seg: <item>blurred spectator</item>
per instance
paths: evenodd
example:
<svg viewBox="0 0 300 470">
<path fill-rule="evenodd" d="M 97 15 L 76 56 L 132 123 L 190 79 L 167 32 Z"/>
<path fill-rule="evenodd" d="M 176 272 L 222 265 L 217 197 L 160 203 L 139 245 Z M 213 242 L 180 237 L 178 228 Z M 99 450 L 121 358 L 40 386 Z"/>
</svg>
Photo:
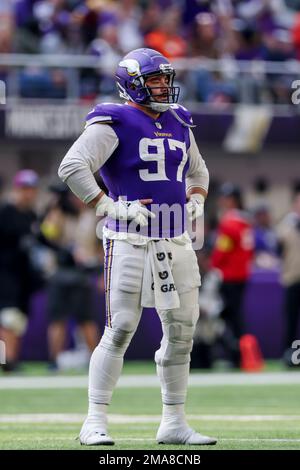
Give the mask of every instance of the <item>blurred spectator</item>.
<svg viewBox="0 0 300 470">
<path fill-rule="evenodd" d="M 12 7 L 9 0 L 3 0 L 0 4 L 0 54 L 5 54 L 13 52 L 13 45 L 14 25 L 14 21 Z M 7 68 L 3 66 L 0 66 L 0 80 L 6 79 Z"/>
<path fill-rule="evenodd" d="M 243 210 L 242 198 L 240 189 L 236 186 L 230 183 L 225 183 L 221 186 L 219 200 L 220 218 L 215 245 L 212 255 L 212 267 L 219 270 L 222 276 L 221 294 L 224 304 L 224 308 L 222 315 L 226 324 L 227 331 L 226 338 L 227 347 L 232 364 L 238 368 L 240 364 L 239 340 L 244 331 L 242 314 L 241 310 L 246 283 L 249 278 L 254 246 L 253 239 L 253 230 L 248 216 Z"/>
<path fill-rule="evenodd" d="M 264 45 L 262 57 L 265 61 L 284 62 L 295 58 L 295 51 L 293 47 L 291 35 L 289 31 L 282 29 L 275 29 L 270 33 L 266 34 L 264 37 Z M 269 73 L 267 76 L 268 83 L 267 84 L 271 100 L 276 103 L 281 104 L 288 103 L 290 102 L 291 88 L 291 84 L 294 78 L 292 75 L 286 74 Z"/>
<path fill-rule="evenodd" d="M 236 19 L 233 23 L 233 36 L 232 51 L 236 60 L 247 60 L 260 59 L 262 58 L 263 48 L 261 40 L 261 36 L 257 27 L 255 23 L 245 21 L 240 19 Z"/>
<path fill-rule="evenodd" d="M 292 345 L 294 340 L 298 339 L 297 335 L 300 312 L 300 191 L 298 190 L 294 197 L 292 210 L 282 221 L 279 225 L 277 233 L 281 244 L 282 257 L 283 261 L 282 270 L 282 283 L 285 289 L 285 323 L 286 327 L 284 343 L 285 352 L 284 355 L 284 360 L 287 365 L 292 366 L 293 364 L 291 358 L 293 352 Z"/>
<path fill-rule="evenodd" d="M 293 8 L 290 9 L 287 4 L 290 0 L 251 0 L 243 1 L 239 0 L 237 3 L 237 14 L 248 20 L 253 20 L 257 21 L 260 28 L 265 30 L 270 29 L 275 25 L 288 28 L 291 25 L 295 11 Z"/>
<path fill-rule="evenodd" d="M 87 51 L 99 59 L 99 63 L 102 67 L 100 71 L 93 69 L 87 69 L 82 72 L 82 76 L 84 79 L 82 83 L 83 87 L 82 92 L 83 96 L 94 94 L 94 99 L 99 93 L 103 96 L 112 95 L 115 93 L 115 83 L 112 79 L 112 75 L 116 68 L 118 63 L 121 59 L 122 53 L 119 47 L 118 34 L 118 25 L 110 22 L 99 27 L 98 37 L 92 41 Z"/>
<path fill-rule="evenodd" d="M 212 72 L 203 67 L 192 73 L 191 77 L 193 92 L 198 100 L 207 103 L 230 103 L 235 101 L 236 88 L 232 81 L 227 79 L 218 71 Z M 213 59 L 221 58 L 222 54 L 221 39 L 218 34 L 217 18 L 214 14 L 204 12 L 198 14 L 195 18 L 194 31 L 191 38 L 190 55 L 195 57 Z"/>
<path fill-rule="evenodd" d="M 298 13 L 295 18 L 295 22 L 292 29 L 292 36 L 293 42 L 296 52 L 296 56 L 297 60 L 300 60 L 300 13 Z"/>
<path fill-rule="evenodd" d="M 132 49 L 145 46 L 157 49 L 172 60 L 188 57 L 203 59 L 223 60 L 222 71 L 212 71 L 204 67 L 192 75 L 184 73 L 180 79 L 187 80 L 185 87 L 189 99 L 196 99 L 203 102 L 224 105 L 240 101 L 258 103 L 263 102 L 290 103 L 291 83 L 293 77 L 286 73 L 264 75 L 264 72 L 238 73 L 235 60 L 247 60 L 286 61 L 299 57 L 299 0 L 191 0 L 184 2 L 172 0 L 125 0 L 121 2 L 116 0 L 20 0 L 13 2 L 1 0 L 0 14 L 4 19 L 0 24 L 0 52 L 12 52 L 50 54 L 80 54 L 93 53 L 101 58 L 107 73 L 99 87 L 96 80 L 97 70 L 80 70 L 80 86 L 72 86 L 72 76 L 69 89 L 81 90 L 81 97 L 93 99 L 99 94 L 112 95 L 111 80 L 108 76 L 117 58 Z M 66 82 L 69 76 L 64 70 L 41 70 L 24 68 L 21 72 L 21 89 L 23 97 L 65 98 L 66 94 Z"/>
<path fill-rule="evenodd" d="M 123 54 L 140 47 L 143 47 L 143 37 L 140 28 L 140 24 L 142 13 L 139 6 L 137 0 L 123 0 L 120 4 L 120 10 L 118 20 L 118 38 Z"/>
<path fill-rule="evenodd" d="M 12 43 L 13 35 L 13 29 L 12 18 L 8 16 L 0 15 L 0 53 L 8 53 L 12 52 L 12 48 L 13 42 Z"/>
<path fill-rule="evenodd" d="M 218 44 L 217 31 L 217 24 L 215 15 L 208 13 L 200 13 L 195 17 L 195 21 L 193 27 L 191 40 L 190 47 L 190 55 L 197 57 L 205 57 L 215 59 L 220 57 L 220 49 Z"/>
<path fill-rule="evenodd" d="M 88 51 L 97 56 L 101 59 L 102 66 L 106 68 L 108 72 L 113 73 L 119 61 L 122 56 L 122 52 L 119 48 L 118 33 L 118 25 L 113 23 L 109 23 L 102 25 L 99 29 L 97 38 L 92 41 L 89 47 Z"/>
<path fill-rule="evenodd" d="M 98 342 L 98 330 L 93 301 L 93 281 L 91 274 L 98 271 L 100 264 L 100 258 L 95 231 L 95 218 L 93 212 L 87 208 L 64 187 L 59 185 L 51 188 L 57 194 L 47 210 L 41 226 L 41 232 L 56 254 L 56 268 L 48 281 L 48 312 L 50 325 L 48 331 L 50 358 L 50 365 L 53 369 L 57 368 L 57 361 L 59 356 L 65 349 L 67 327 L 69 319 L 73 318 L 78 325 L 89 351 L 93 350 Z"/>
<path fill-rule="evenodd" d="M 187 44 L 183 37 L 180 35 L 181 19 L 180 10 L 174 7 L 167 10 L 162 16 L 160 22 L 159 27 L 146 35 L 145 38 L 145 45 L 158 51 L 171 60 L 185 56 L 187 52 Z"/>
<path fill-rule="evenodd" d="M 267 205 L 261 204 L 253 209 L 254 236 L 255 244 L 255 262 L 257 266 L 267 269 L 273 268 L 278 265 L 279 246 L 275 229 L 273 227 L 270 209 Z"/>
<path fill-rule="evenodd" d="M 162 7 L 158 2 L 151 0 L 145 8 L 143 12 L 142 16 L 140 20 L 140 29 L 142 34 L 145 35 L 155 29 L 158 24 L 159 24 L 162 12 Z"/>
<path fill-rule="evenodd" d="M 6 343 L 7 361 L 3 367 L 4 371 L 13 371 L 17 366 L 19 355 L 20 340 L 26 330 L 30 296 L 37 286 L 36 279 L 32 269 L 29 249 L 31 245 L 27 240 L 33 235 L 36 216 L 34 209 L 38 194 L 38 186 L 39 180 L 37 174 L 31 170 L 21 170 L 16 174 L 13 182 L 14 192 L 12 202 L 7 203 L 3 202 L 0 207 L 0 331 L 2 340 Z"/>
</svg>

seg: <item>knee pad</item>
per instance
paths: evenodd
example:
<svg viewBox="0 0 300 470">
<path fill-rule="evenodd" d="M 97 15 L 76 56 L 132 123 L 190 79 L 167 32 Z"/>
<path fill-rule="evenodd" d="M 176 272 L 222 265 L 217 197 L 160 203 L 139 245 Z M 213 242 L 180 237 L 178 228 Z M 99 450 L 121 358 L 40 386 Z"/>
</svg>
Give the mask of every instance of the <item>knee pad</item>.
<svg viewBox="0 0 300 470">
<path fill-rule="evenodd" d="M 194 329 L 190 326 L 189 327 L 182 324 L 176 323 L 168 326 L 168 334 L 164 334 L 161 344 L 160 348 L 155 354 L 155 361 L 157 365 L 164 366 L 184 364 L 190 362 L 190 353 L 192 349 L 193 343 L 193 333 Z"/>
<path fill-rule="evenodd" d="M 114 330 L 120 330 L 124 332 L 130 333 L 134 333 L 136 331 L 139 321 L 140 317 L 139 312 L 130 312 L 130 313 L 126 310 L 122 311 L 121 309 L 120 311 L 113 313 L 112 320 L 112 325 Z"/>
<path fill-rule="evenodd" d="M 197 305 L 194 307 L 189 307 L 190 312 L 185 312 L 186 315 L 181 315 L 186 320 L 178 321 L 178 315 L 176 315 L 176 320 L 172 319 L 172 315 L 174 318 L 174 311 L 166 312 L 165 318 L 162 319 L 163 331 L 163 336 L 160 348 L 155 354 L 155 361 L 157 365 L 164 366 L 184 364 L 190 362 L 190 355 L 193 345 L 193 337 L 199 309 Z"/>
<path fill-rule="evenodd" d="M 19 337 L 23 335 L 26 329 L 27 325 L 27 319 L 24 313 L 17 308 L 9 307 L 10 308 L 5 308 L 0 311 L 0 326 L 5 329 L 10 330 L 17 336 Z"/>
<path fill-rule="evenodd" d="M 118 357 L 122 357 L 125 353 L 127 348 L 128 347 L 133 336 L 135 331 L 129 331 L 123 330 L 119 328 L 114 329 L 106 327 L 103 335 L 100 341 L 99 346 L 109 351 L 111 355 Z"/>
</svg>

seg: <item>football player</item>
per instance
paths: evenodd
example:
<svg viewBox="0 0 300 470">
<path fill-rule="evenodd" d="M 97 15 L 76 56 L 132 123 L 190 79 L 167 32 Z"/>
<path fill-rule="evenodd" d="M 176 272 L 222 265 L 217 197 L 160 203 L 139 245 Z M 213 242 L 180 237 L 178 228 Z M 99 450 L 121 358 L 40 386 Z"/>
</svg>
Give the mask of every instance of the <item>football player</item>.
<svg viewBox="0 0 300 470">
<path fill-rule="evenodd" d="M 163 405 L 162 418 L 156 437 L 158 443 L 171 444 L 216 444 L 216 439 L 201 435 L 188 426 L 184 410 L 194 329 L 199 315 L 198 296 L 200 277 L 196 256 L 186 229 L 186 214 L 191 221 L 202 215 L 209 182 L 208 170 L 199 152 L 191 129 L 193 125 L 190 113 L 183 107 L 177 104 L 180 88 L 174 85 L 175 70 L 167 59 L 155 50 L 144 48 L 133 51 L 126 55 L 117 68 L 116 81 L 120 96 L 125 104 L 106 103 L 97 105 L 88 115 L 85 130 L 65 156 L 59 168 L 59 176 L 82 201 L 95 208 L 97 216 L 109 216 L 103 230 L 105 253 L 106 297 L 106 329 L 91 358 L 89 374 L 89 411 L 79 436 L 81 444 L 88 445 L 114 444 L 107 430 L 107 408 L 111 401 L 113 391 L 122 369 L 124 354 L 138 326 L 143 306 L 155 306 L 162 323 L 163 335 L 160 347 L 154 356 L 160 381 Z M 101 191 L 93 175 L 99 168 L 101 177 L 109 191 L 108 195 Z M 174 217 L 161 216 L 156 209 L 161 207 L 175 209 Z"/>
</svg>

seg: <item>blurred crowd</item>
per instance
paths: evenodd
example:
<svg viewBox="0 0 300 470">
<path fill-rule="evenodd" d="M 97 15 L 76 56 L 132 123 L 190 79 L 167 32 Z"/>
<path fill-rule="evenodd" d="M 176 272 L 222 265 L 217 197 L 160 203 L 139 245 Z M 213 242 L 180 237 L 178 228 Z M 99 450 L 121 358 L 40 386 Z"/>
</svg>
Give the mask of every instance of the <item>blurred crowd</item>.
<svg viewBox="0 0 300 470">
<path fill-rule="evenodd" d="M 272 331 L 272 324 L 269 325 L 271 335 L 282 335 L 280 339 L 284 364 L 293 367 L 293 343 L 298 337 L 300 312 L 300 184 L 296 182 L 291 193 L 291 202 L 290 209 L 276 221 L 274 217 L 274 207 L 268 204 L 268 185 L 266 180 L 260 178 L 255 184 L 259 194 L 256 204 L 249 206 L 245 205 L 245 197 L 240 187 L 228 182 L 220 185 L 214 193 L 215 205 L 207 208 L 207 216 L 204 248 L 198 252 L 198 259 L 203 279 L 199 299 L 201 313 L 195 340 L 196 346 L 193 357 L 195 367 L 212 367 L 217 355 L 222 352 L 232 366 L 258 372 L 263 365 L 262 357 L 257 339 L 247 331 L 245 308 L 246 290 L 250 281 L 260 274 L 260 284 L 264 286 L 269 273 L 279 273 L 279 281 L 283 290 L 283 304 L 280 308 L 283 315 L 283 328 L 281 332 Z M 265 303 L 263 298 L 252 299 L 251 315 L 256 318 L 253 309 L 259 309 L 259 304 Z"/>
<path fill-rule="evenodd" d="M 233 103 L 241 101 L 258 102 L 290 103 L 292 75 L 281 74 L 280 70 L 273 74 L 262 74 L 257 70 L 252 74 L 235 75 L 234 61 L 258 60 L 284 62 L 300 61 L 300 0 L 85 0 L 0 0 L 0 53 L 95 55 L 102 70 L 80 69 L 80 98 L 93 100 L 98 96 L 114 96 L 115 89 L 111 74 L 121 57 L 129 51 L 144 46 L 156 49 L 172 60 L 184 58 L 231 60 L 231 64 L 220 71 L 213 71 L 201 66 L 191 73 L 178 73 L 177 80 L 182 83 L 183 97 L 192 98 L 205 103 Z M 30 66 L 23 69 L 19 77 L 21 96 L 25 97 L 64 98 L 67 93 L 67 71 L 59 68 L 46 69 Z M 0 75 L 5 78 L 8 69 L 1 68 Z"/>
<path fill-rule="evenodd" d="M 0 207 L 0 335 L 7 345 L 7 363 L 2 367 L 8 372 L 18 367 L 21 339 L 26 331 L 31 308 L 30 303 L 35 293 L 42 290 L 47 293 L 46 312 L 48 327 L 49 368 L 56 369 L 60 366 L 61 356 L 66 348 L 66 341 L 70 319 L 75 323 L 80 341 L 85 344 L 86 363 L 99 338 L 99 318 L 105 313 L 97 311 L 95 299 L 105 295 L 103 276 L 103 252 L 101 242 L 96 236 L 96 219 L 93 211 L 84 205 L 61 183 L 50 184 L 47 191 L 41 185 L 37 173 L 32 170 L 21 170 L 14 176 L 11 192 L 1 198 Z M 212 185 L 206 208 L 205 243 L 203 249 L 197 252 L 200 269 L 203 279 L 199 297 L 201 314 L 196 334 L 192 365 L 199 367 L 212 367 L 219 354 L 227 359 L 232 367 L 241 367 L 241 352 L 244 346 L 248 350 L 250 346 L 244 342 L 247 331 L 244 322 L 243 301 L 247 284 L 255 269 L 280 272 L 281 285 L 284 291 L 283 313 L 285 329 L 281 332 L 282 352 L 285 363 L 291 366 L 292 344 L 297 337 L 297 328 L 300 311 L 300 185 L 296 183 L 291 195 L 290 209 L 278 220 L 274 221 L 272 207 L 265 204 L 267 186 L 260 181 L 261 200 L 254 207 L 246 207 L 241 188 L 229 182 Z"/>
<path fill-rule="evenodd" d="M 66 348 L 69 318 L 73 318 L 78 328 L 78 338 L 86 344 L 87 354 L 95 348 L 99 340 L 98 318 L 95 309 L 94 294 L 104 290 L 103 271 L 103 253 L 100 241 L 96 238 L 96 220 L 93 211 L 89 209 L 77 198 L 71 194 L 66 186 L 56 183 L 49 186 L 45 202 L 37 211 L 37 205 L 42 194 L 38 175 L 32 170 L 21 170 L 15 176 L 11 193 L 1 201 L 0 210 L 0 335 L 6 344 L 7 363 L 3 368 L 8 371 L 15 369 L 19 358 L 20 340 L 27 328 L 32 296 L 40 290 L 47 290 L 46 316 L 49 324 L 48 333 L 49 367 L 56 370 L 58 357 Z"/>
</svg>

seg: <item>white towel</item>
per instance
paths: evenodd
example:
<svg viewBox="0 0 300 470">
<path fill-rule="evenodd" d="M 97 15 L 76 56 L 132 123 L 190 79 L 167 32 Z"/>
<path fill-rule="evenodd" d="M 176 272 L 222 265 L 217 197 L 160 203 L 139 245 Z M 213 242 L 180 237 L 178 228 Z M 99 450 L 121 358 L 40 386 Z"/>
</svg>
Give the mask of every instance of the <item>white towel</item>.
<svg viewBox="0 0 300 470">
<path fill-rule="evenodd" d="M 171 267 L 172 269 L 172 251 L 166 249 L 169 242 L 162 240 L 152 240 L 147 243 L 145 264 L 142 287 L 141 303 L 142 307 L 154 307 L 158 310 L 160 310 L 179 308 L 180 304 L 179 296 L 175 285 Z"/>
</svg>

